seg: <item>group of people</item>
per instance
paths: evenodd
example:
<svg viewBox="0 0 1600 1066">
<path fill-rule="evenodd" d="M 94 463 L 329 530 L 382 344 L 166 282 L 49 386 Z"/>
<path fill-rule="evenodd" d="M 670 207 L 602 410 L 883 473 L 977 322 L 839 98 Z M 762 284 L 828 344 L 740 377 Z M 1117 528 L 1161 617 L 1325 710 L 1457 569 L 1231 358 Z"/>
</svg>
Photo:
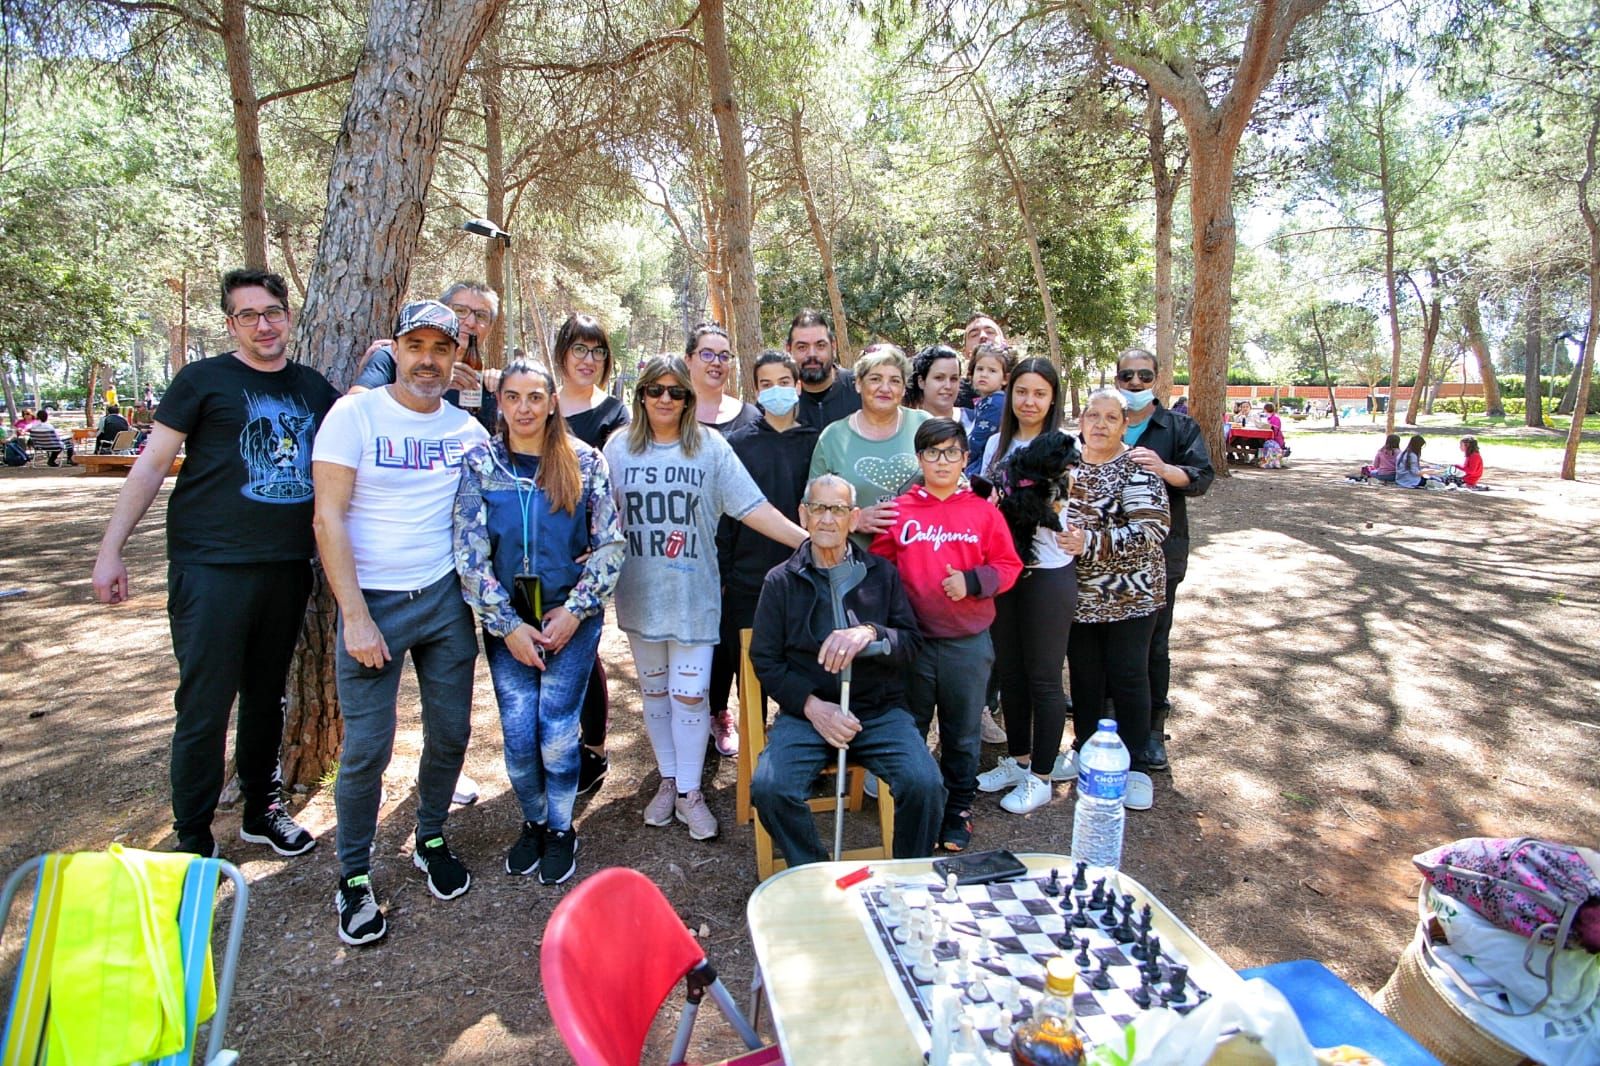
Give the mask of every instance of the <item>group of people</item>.
<svg viewBox="0 0 1600 1066">
<path fill-rule="evenodd" d="M 1484 463 L 1477 438 L 1464 435 L 1459 441 L 1462 463 L 1437 466 L 1422 463 L 1422 450 L 1426 442 L 1423 436 L 1413 434 L 1402 449 L 1400 434 L 1389 434 L 1371 462 L 1361 467 L 1357 473 L 1346 480 L 1361 482 L 1368 481 L 1394 484 L 1402 488 L 1422 489 L 1448 487 L 1480 489 L 1484 470 Z"/>
<path fill-rule="evenodd" d="M 34 452 L 44 456 L 49 466 L 76 465 L 76 446 L 71 435 L 63 436 L 57 424 L 51 421 L 51 410 L 43 406 L 37 413 L 30 409 L 22 409 L 12 426 L 5 460 L 8 465 L 24 465 Z M 136 434 L 133 444 L 136 448 L 149 426 L 151 412 L 148 408 L 131 409 L 125 414 L 116 402 L 110 402 L 95 429 L 95 454 L 108 454 L 120 433 L 132 431 Z"/>
<path fill-rule="evenodd" d="M 1021 815 L 1047 804 L 1102 716 L 1114 715 L 1132 756 L 1128 807 L 1152 806 L 1151 771 L 1164 769 L 1171 607 L 1187 561 L 1186 497 L 1205 492 L 1214 475 L 1196 424 L 1155 402 L 1156 357 L 1138 348 L 1122 354 L 1115 388 L 1092 393 L 1081 416 L 1081 448 L 1062 431 L 1062 382 L 1048 359 L 1017 359 L 994 319 L 976 314 L 964 329 L 965 351 L 934 344 L 910 359 L 897 346 L 873 344 L 845 369 L 828 318 L 810 309 L 794 316 L 782 347 L 754 356 L 755 405 L 733 395 L 740 368 L 724 328 L 704 322 L 691 331 L 682 353 L 645 360 L 625 404 L 607 389 L 616 369 L 607 332 L 593 316 L 572 314 L 557 331 L 550 365 L 517 356 L 497 373 L 478 374 L 467 357 L 499 313 L 494 290 L 469 282 L 404 306 L 391 339 L 370 349 L 356 386 L 343 398 L 320 374 L 285 357 L 293 316 L 281 276 L 239 269 L 223 278 L 221 306 L 237 350 L 191 364 L 174 377 L 100 544 L 93 585 L 106 603 L 129 595 L 122 551 L 181 446 L 188 454 L 168 506 L 168 612 L 179 671 L 171 789 L 179 848 L 210 856 L 230 706 L 238 696 L 236 762 L 244 803 L 241 837 L 292 856 L 316 843 L 280 804 L 277 762 L 286 674 L 318 556 L 339 609 L 336 674 L 345 732 L 336 786 L 339 936 L 349 944 L 372 943 L 388 931 L 371 879 L 371 853 L 394 736 L 401 665 L 408 651 L 418 678 L 423 731 L 413 861 L 440 900 L 465 894 L 472 878 L 443 833 L 470 739 L 471 692 L 481 629 L 521 822 L 504 858 L 506 872 L 560 884 L 577 869 L 576 797 L 606 779 L 607 682 L 597 654 L 608 599 L 630 646 L 658 777 L 641 817 L 707 841 L 720 831 L 703 791 L 707 753 L 737 754 L 739 737 L 729 699 L 745 628 L 754 672 L 778 710 L 751 785 L 757 813 L 792 864 L 825 857 L 805 803 L 813 777 L 844 746 L 896 796 L 896 855 L 919 856 L 970 845 L 976 793 L 1006 791 L 1001 807 Z M 1012 493 L 1039 493 L 1016 456 L 1057 456 L 1044 518 L 1021 534 L 1005 509 Z M 980 773 L 985 715 L 999 706 L 1008 754 Z M 483 388 L 476 412 L 449 400 Z M 855 687 L 845 708 L 838 683 L 847 669 Z M 926 744 L 937 720 L 940 758 Z"/>
</svg>

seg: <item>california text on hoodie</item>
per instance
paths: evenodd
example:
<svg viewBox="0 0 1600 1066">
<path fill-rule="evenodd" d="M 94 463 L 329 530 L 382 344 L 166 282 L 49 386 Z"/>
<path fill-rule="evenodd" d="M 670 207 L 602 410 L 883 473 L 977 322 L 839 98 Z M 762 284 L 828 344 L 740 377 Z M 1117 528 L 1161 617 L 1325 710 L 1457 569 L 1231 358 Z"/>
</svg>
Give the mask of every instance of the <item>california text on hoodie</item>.
<svg viewBox="0 0 1600 1066">
<path fill-rule="evenodd" d="M 873 539 L 872 552 L 895 563 L 924 636 L 937 639 L 963 637 L 986 631 L 995 618 L 994 597 L 1011 588 L 1023 569 L 1008 528 L 996 507 L 962 487 L 943 501 L 919 484 L 897 498 L 898 512 L 893 524 Z M 951 566 L 965 577 L 967 596 L 953 602 L 941 588 Z"/>
</svg>

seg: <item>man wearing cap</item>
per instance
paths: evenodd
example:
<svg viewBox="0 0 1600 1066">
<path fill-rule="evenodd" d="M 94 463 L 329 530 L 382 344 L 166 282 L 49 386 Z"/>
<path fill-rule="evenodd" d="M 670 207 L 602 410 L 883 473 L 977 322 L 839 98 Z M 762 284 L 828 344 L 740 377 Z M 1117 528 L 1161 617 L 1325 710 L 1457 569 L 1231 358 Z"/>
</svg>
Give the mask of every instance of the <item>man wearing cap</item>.
<svg viewBox="0 0 1600 1066">
<path fill-rule="evenodd" d="M 451 540 L 451 512 L 463 454 L 488 435 L 470 414 L 441 399 L 450 381 L 459 335 L 458 315 L 440 301 L 419 301 L 404 306 L 395 333 L 396 380 L 392 384 L 344 398 L 330 413 L 317 440 L 313 465 L 316 537 L 328 580 L 339 607 L 336 677 L 344 724 L 344 740 L 335 794 L 340 879 L 337 897 L 340 939 L 349 944 L 367 944 L 385 935 L 386 923 L 370 882 L 370 855 L 396 724 L 396 701 L 403 658 L 410 651 L 420 690 L 424 739 L 418 775 L 418 823 L 413 860 L 435 898 L 452 899 L 468 891 L 471 875 L 445 844 L 443 828 L 468 742 L 477 635 L 454 571 Z"/>
<path fill-rule="evenodd" d="M 236 350 L 190 363 L 175 374 L 154 415 L 149 437 L 120 492 L 93 570 L 93 587 L 101 603 L 127 601 L 131 591 L 122 549 L 159 491 L 181 447 L 187 452 L 166 509 L 167 611 L 179 676 L 169 775 L 178 849 L 209 857 L 219 853 L 211 825 L 224 783 L 226 741 L 231 708 L 238 702 L 235 759 L 244 805 L 240 836 L 290 857 L 311 850 L 315 839 L 286 813 L 280 802 L 279 753 L 287 672 L 312 585 L 312 505 L 311 456 L 315 435 L 338 394 L 320 373 L 285 357 L 293 325 L 284 278 L 260 270 L 232 270 L 221 279 L 221 307 Z"/>
<path fill-rule="evenodd" d="M 498 316 L 499 295 L 483 281 L 462 280 L 452 284 L 441 293 L 439 300 L 456 314 L 459 328 L 457 350 L 451 370 L 449 387 L 442 397 L 445 401 L 473 412 L 484 427 L 493 433 L 497 412 L 491 381 L 485 388 L 484 375 L 471 364 L 482 363 L 478 353 Z M 395 381 L 397 367 L 392 340 L 375 340 L 365 354 L 348 392 L 353 394 L 383 387 Z M 462 402 L 463 391 L 469 402 Z"/>
</svg>

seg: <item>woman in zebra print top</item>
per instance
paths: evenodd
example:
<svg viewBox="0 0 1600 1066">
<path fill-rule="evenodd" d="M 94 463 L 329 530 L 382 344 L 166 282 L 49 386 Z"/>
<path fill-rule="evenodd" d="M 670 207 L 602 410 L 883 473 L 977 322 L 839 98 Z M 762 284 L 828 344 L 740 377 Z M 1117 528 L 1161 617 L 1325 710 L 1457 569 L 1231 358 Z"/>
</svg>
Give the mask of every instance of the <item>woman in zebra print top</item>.
<svg viewBox="0 0 1600 1066">
<path fill-rule="evenodd" d="M 1148 664 L 1149 648 L 1158 614 L 1165 602 L 1165 563 L 1161 545 L 1170 528 L 1167 495 L 1162 481 L 1130 459 L 1122 436 L 1127 426 L 1126 402 L 1115 390 L 1103 389 L 1091 394 L 1079 420 L 1084 459 L 1076 470 L 1070 504 L 1071 522 L 1084 530 L 1084 549 L 1077 559 L 1078 600 L 1067 647 L 1076 744 L 1080 748 L 1093 734 L 1107 695 L 1114 701 L 1119 733 L 1132 758 L 1125 803 L 1129 809 L 1148 809 L 1154 802 L 1147 762 L 1151 704 Z"/>
</svg>

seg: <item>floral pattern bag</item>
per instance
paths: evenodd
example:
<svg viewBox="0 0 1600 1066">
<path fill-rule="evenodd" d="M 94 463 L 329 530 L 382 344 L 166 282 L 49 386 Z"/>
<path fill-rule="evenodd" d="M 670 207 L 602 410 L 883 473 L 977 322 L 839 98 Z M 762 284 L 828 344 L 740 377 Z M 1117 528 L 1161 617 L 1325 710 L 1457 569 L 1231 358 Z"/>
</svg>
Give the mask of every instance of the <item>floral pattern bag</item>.
<svg viewBox="0 0 1600 1066">
<path fill-rule="evenodd" d="M 1536 943 L 1547 943 L 1556 948 L 1582 947 L 1592 952 L 1600 952 L 1600 873 L 1578 848 L 1532 838 L 1501 839 L 1464 838 L 1415 856 L 1412 860 L 1426 879 L 1439 891 L 1454 898 L 1500 928 L 1519 934 Z"/>
</svg>

